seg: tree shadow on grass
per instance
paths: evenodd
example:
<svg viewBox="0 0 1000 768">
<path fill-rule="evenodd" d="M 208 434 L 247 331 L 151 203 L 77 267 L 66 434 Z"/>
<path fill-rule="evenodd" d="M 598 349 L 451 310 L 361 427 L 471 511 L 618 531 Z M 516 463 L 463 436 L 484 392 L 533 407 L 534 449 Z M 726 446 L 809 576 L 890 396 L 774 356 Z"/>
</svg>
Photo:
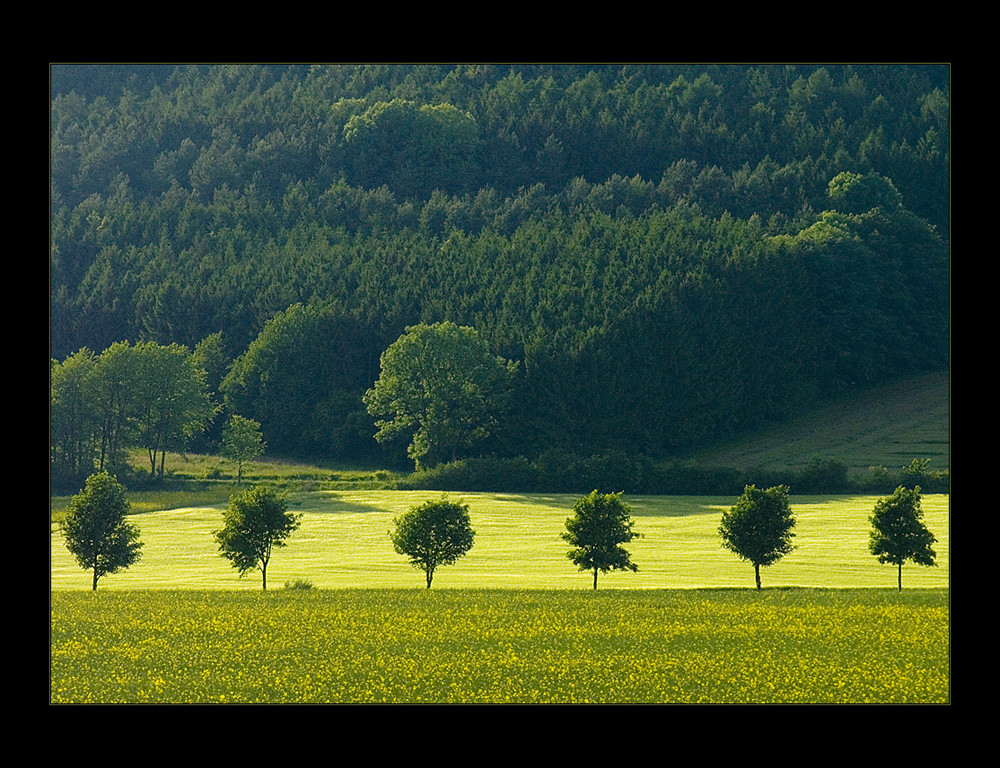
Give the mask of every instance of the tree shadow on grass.
<svg viewBox="0 0 1000 768">
<path fill-rule="evenodd" d="M 290 499 L 288 504 L 290 509 L 305 511 L 320 514 L 366 514 L 374 512 L 385 512 L 391 511 L 375 504 L 367 504 L 354 501 L 347 501 L 334 494 L 313 495 L 309 494 Z"/>
</svg>

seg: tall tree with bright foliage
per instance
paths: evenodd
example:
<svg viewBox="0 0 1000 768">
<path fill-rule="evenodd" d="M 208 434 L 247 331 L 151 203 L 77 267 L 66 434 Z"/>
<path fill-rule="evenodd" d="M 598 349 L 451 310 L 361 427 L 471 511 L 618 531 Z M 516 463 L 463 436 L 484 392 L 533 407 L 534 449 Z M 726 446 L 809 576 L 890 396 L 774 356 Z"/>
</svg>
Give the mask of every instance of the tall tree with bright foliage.
<svg viewBox="0 0 1000 768">
<path fill-rule="evenodd" d="M 461 451 L 467 450 L 492 434 L 506 406 L 517 364 L 494 355 L 474 328 L 444 322 L 412 326 L 382 354 L 380 377 L 363 398 L 369 413 L 377 418 L 376 440 L 386 441 L 400 434 L 412 434 L 412 439 L 407 451 L 418 470 L 433 462 L 456 459 Z"/>
</svg>

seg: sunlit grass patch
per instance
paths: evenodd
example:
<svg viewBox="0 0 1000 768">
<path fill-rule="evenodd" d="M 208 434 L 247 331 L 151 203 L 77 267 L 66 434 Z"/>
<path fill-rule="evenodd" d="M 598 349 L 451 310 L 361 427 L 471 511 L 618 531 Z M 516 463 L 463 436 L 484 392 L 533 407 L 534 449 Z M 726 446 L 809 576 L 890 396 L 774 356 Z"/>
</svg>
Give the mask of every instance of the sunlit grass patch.
<svg viewBox="0 0 1000 768">
<path fill-rule="evenodd" d="M 304 578 L 320 588 L 409 587 L 422 584 L 422 575 L 393 551 L 388 535 L 394 517 L 411 506 L 442 495 L 434 492 L 367 490 L 299 493 L 288 496 L 290 510 L 303 513 L 302 526 L 273 557 L 268 571 L 271 584 Z M 469 504 L 476 542 L 465 558 L 435 574 L 434 588 L 590 589 L 592 577 L 577 570 L 566 556 L 567 546 L 559 537 L 577 496 L 569 495 L 453 493 L 452 498 Z M 640 571 L 633 573 L 612 572 L 601 576 L 598 589 L 646 589 L 753 586 L 752 567 L 722 548 L 717 530 L 721 515 L 736 499 L 717 497 L 655 497 L 624 497 L 633 509 L 636 530 L 644 535 L 627 547 Z M 881 564 L 868 552 L 868 517 L 878 496 L 794 497 L 790 501 L 797 520 L 794 551 L 762 572 L 763 586 L 858 587 L 894 587 L 895 569 Z M 142 560 L 127 571 L 103 578 L 99 590 L 166 588 L 260 589 L 260 580 L 251 575 L 242 580 L 219 556 L 211 532 L 220 526 L 223 504 L 164 510 L 136 516 L 144 546 Z M 937 537 L 937 567 L 904 566 L 903 588 L 946 588 L 949 584 L 949 503 L 946 495 L 927 495 L 922 500 L 926 524 Z M 70 556 L 54 525 L 51 546 L 51 585 L 54 590 L 88 588 L 89 579 Z"/>
</svg>

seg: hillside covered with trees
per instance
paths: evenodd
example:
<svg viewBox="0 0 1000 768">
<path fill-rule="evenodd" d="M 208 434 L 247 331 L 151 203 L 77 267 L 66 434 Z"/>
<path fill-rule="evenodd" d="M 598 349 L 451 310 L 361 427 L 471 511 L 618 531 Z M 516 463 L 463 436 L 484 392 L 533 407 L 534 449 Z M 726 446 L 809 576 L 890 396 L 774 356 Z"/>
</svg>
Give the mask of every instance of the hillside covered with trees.
<svg viewBox="0 0 1000 768">
<path fill-rule="evenodd" d="M 107 447 L 60 420 L 75 410 L 59 387 L 109 350 L 190 350 L 199 392 L 189 393 L 193 421 L 160 429 L 156 450 L 217 447 L 223 421 L 233 413 L 259 422 L 270 454 L 364 463 L 406 464 L 406 440 L 379 442 L 363 397 L 380 377 L 380 357 L 410 326 L 448 322 L 474 328 L 493 354 L 516 365 L 497 428 L 465 453 L 551 462 L 623 451 L 658 459 L 780 419 L 805 403 L 907 374 L 947 369 L 949 356 L 950 71 L 945 65 L 332 65 L 54 65 L 51 69 L 50 196 L 50 356 L 53 362 L 53 477 L 68 476 Z M 140 445 L 142 408 L 114 411 L 105 398 L 105 417 L 123 419 L 119 439 Z"/>
</svg>

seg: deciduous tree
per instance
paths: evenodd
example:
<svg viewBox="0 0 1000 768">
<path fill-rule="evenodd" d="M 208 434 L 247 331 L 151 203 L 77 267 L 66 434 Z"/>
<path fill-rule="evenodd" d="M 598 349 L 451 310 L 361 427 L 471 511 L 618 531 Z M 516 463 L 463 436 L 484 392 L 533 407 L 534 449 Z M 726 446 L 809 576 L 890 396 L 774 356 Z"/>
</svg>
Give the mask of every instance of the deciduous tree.
<svg viewBox="0 0 1000 768">
<path fill-rule="evenodd" d="M 401 433 L 412 432 L 412 439 L 407 452 L 419 469 L 429 461 L 457 458 L 458 452 L 468 448 L 490 435 L 506 405 L 517 364 L 491 354 L 485 342 L 473 328 L 444 322 L 433 325 L 422 324 L 411 327 L 381 355 L 381 374 L 374 386 L 365 393 L 364 401 L 371 416 L 387 418 L 377 420 L 376 440 L 385 441 Z"/>
<path fill-rule="evenodd" d="M 236 462 L 238 467 L 237 484 L 241 484 L 243 466 L 244 462 L 251 461 L 264 454 L 265 446 L 259 423 L 253 420 L 234 414 L 228 421 L 223 433 L 223 455 Z"/>
<path fill-rule="evenodd" d="M 724 547 L 753 564 L 757 589 L 761 590 L 760 567 L 773 564 L 795 548 L 791 541 L 794 536 L 795 520 L 788 501 L 788 486 L 777 486 L 766 489 L 759 489 L 749 484 L 736 504 L 728 512 L 724 512 L 719 530 Z"/>
<path fill-rule="evenodd" d="M 871 553 L 877 557 L 880 563 L 888 563 L 897 565 L 898 590 L 902 589 L 901 579 L 902 565 L 907 559 L 924 566 L 934 566 L 936 554 L 932 546 L 937 540 L 922 521 L 923 514 L 920 505 L 920 486 L 910 489 L 901 486 L 889 497 L 878 501 L 869 519 L 872 526 L 869 546 Z"/>
<path fill-rule="evenodd" d="M 206 374 L 186 347 L 176 344 L 164 346 L 148 342 L 135 345 L 133 352 L 135 367 L 133 374 L 133 386 L 140 397 L 136 403 L 136 414 L 140 437 L 149 457 L 151 475 L 156 475 L 159 458 L 159 476 L 163 477 L 165 453 L 169 450 L 183 450 L 191 437 L 203 431 L 218 410 L 211 401 L 206 382 Z"/>
<path fill-rule="evenodd" d="M 607 572 L 611 570 L 627 570 L 635 572 L 639 569 L 630 559 L 630 554 L 620 545 L 628 543 L 642 535 L 634 531 L 630 507 L 622 501 L 621 494 L 605 494 L 594 490 L 589 495 L 578 500 L 574 507 L 574 516 L 566 520 L 566 531 L 560 536 L 574 547 L 567 553 L 570 560 L 582 570 L 593 570 L 593 589 L 597 589 L 598 572 Z"/>
<path fill-rule="evenodd" d="M 429 501 L 402 514 L 394 520 L 395 529 L 389 534 L 396 553 L 409 557 L 412 566 L 424 571 L 426 578 L 426 588 L 430 588 L 435 571 L 440 566 L 453 564 L 472 548 L 475 533 L 471 526 L 468 506 L 445 499 Z"/>
<path fill-rule="evenodd" d="M 89 350 L 83 349 L 61 362 L 51 360 L 50 375 L 50 447 L 53 485 L 62 486 L 71 483 L 76 489 L 94 469 L 99 443 L 99 425 L 96 418 L 95 399 L 95 376 L 96 356 Z"/>
<path fill-rule="evenodd" d="M 93 571 L 92 589 L 96 591 L 99 577 L 127 568 L 139 560 L 141 547 L 138 528 L 126 520 L 130 508 L 125 489 L 116 479 L 105 471 L 89 476 L 82 492 L 73 497 L 66 516 L 60 525 L 68 548 L 82 568 Z"/>
<path fill-rule="evenodd" d="M 263 487 L 254 487 L 231 497 L 223 518 L 223 528 L 214 532 L 221 556 L 227 559 L 243 578 L 250 570 L 260 569 L 262 576 L 262 589 L 266 590 L 267 569 L 274 547 L 285 547 L 285 541 L 301 524 L 301 516 L 287 511 L 287 503 L 273 491 Z"/>
</svg>

